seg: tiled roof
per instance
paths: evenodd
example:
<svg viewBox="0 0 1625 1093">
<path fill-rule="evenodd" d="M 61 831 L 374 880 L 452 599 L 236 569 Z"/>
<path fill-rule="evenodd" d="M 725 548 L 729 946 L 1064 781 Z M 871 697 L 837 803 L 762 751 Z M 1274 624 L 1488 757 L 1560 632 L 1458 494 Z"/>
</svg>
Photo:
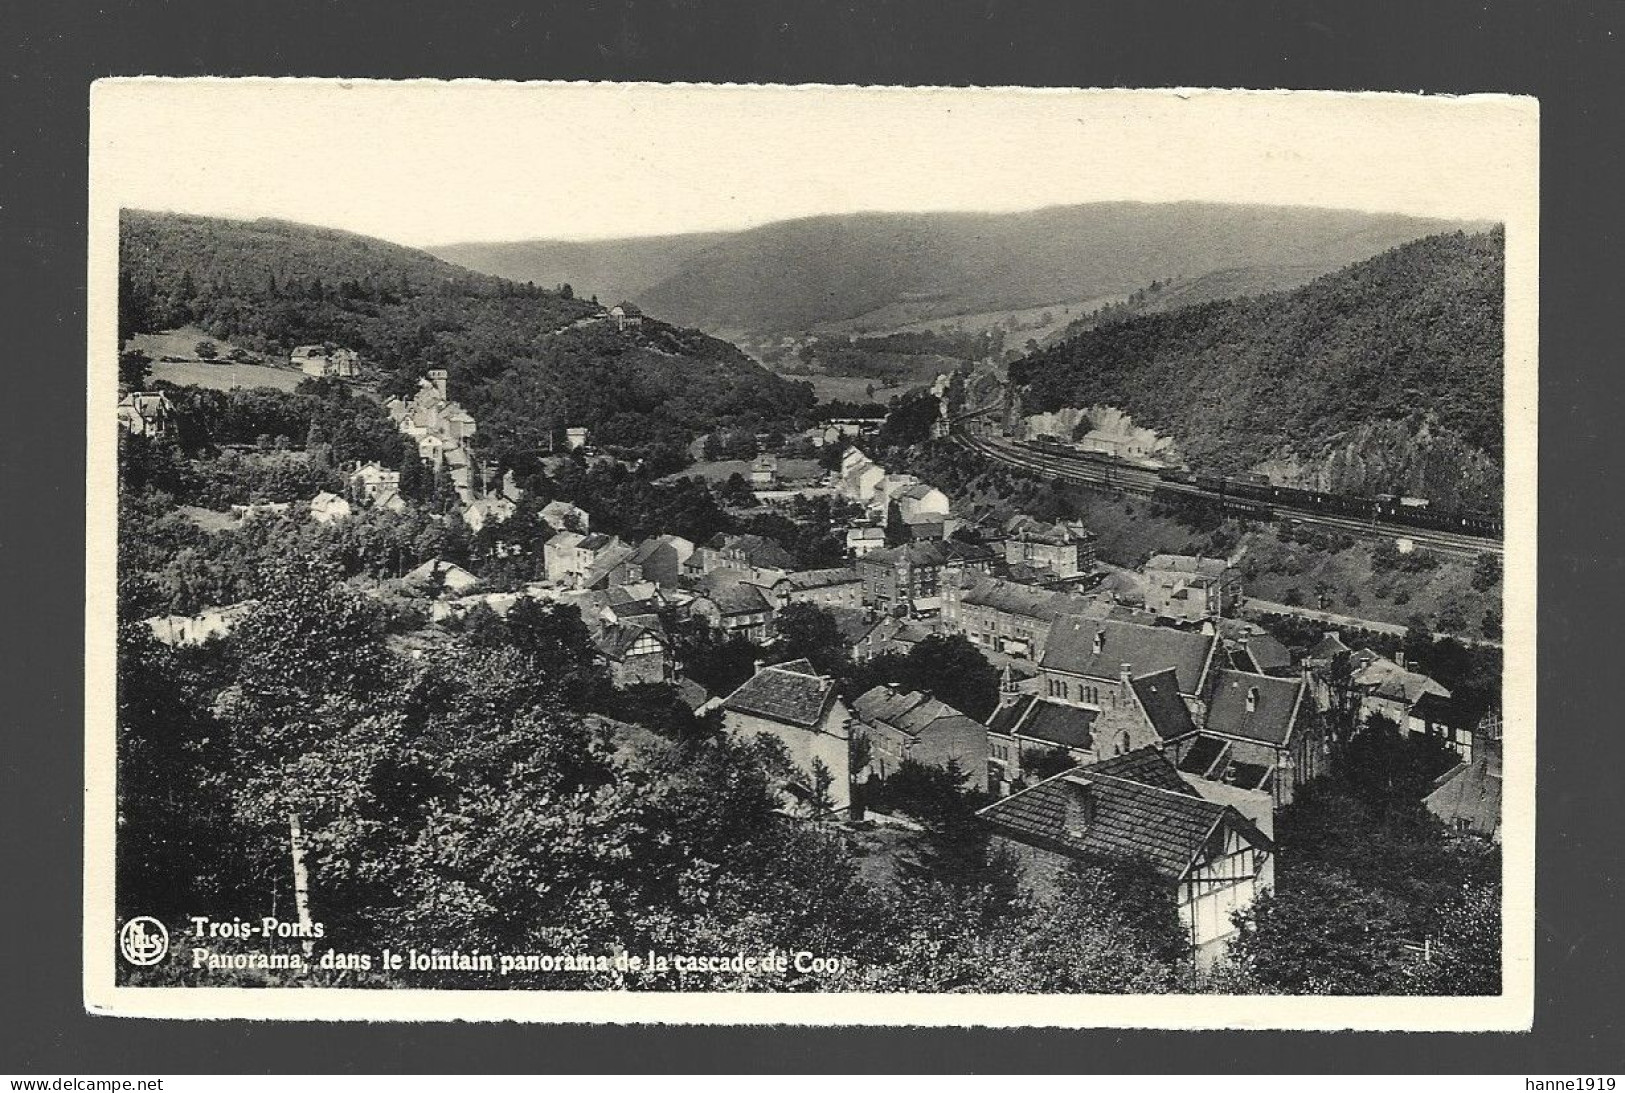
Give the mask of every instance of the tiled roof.
<svg viewBox="0 0 1625 1093">
<path fill-rule="evenodd" d="M 813 570 L 805 570 L 789 573 L 785 578 L 794 589 L 809 590 L 853 583 L 857 583 L 860 579 L 855 569 L 850 567 L 837 567 Z"/>
<path fill-rule="evenodd" d="M 1208 700 L 1207 730 L 1218 734 L 1266 743 L 1272 746 L 1284 746 L 1290 738 L 1302 696 L 1302 680 L 1295 678 L 1288 679 L 1222 669 L 1216 673 L 1211 695 Z M 1247 710 L 1248 694 L 1256 691 L 1255 709 Z"/>
<path fill-rule="evenodd" d="M 763 536 L 747 534 L 735 536 L 722 536 L 720 543 L 716 543 L 715 549 L 726 551 L 736 551 L 753 566 L 788 570 L 794 567 L 795 560 L 780 544 Z"/>
<path fill-rule="evenodd" d="M 608 546 L 612 541 L 612 537 L 606 534 L 594 532 L 584 536 L 575 545 L 581 549 L 593 551 L 598 551 Z"/>
<path fill-rule="evenodd" d="M 1181 791 L 1168 788 L 1173 779 L 1185 784 L 1162 756 L 1151 748 L 1114 759 L 1102 774 L 1101 764 L 1077 768 L 989 806 L 980 813 L 997 831 L 1015 839 L 1085 855 L 1142 858 L 1171 880 L 1181 878 L 1219 825 L 1229 823 L 1257 846 L 1268 849 L 1270 842 L 1250 822 L 1226 806 L 1200 798 L 1186 785 Z M 1069 830 L 1068 810 L 1088 816 L 1080 829 Z M 1169 768 L 1159 772 L 1156 763 Z"/>
<path fill-rule="evenodd" d="M 1481 748 L 1470 763 L 1457 766 L 1436 781 L 1433 789 L 1424 799 L 1425 806 L 1442 820 L 1452 825 L 1459 823 L 1480 834 L 1493 837 L 1499 833 L 1502 808 L 1502 758 L 1499 744 L 1489 744 Z"/>
<path fill-rule="evenodd" d="M 586 538 L 582 534 L 569 531 L 560 531 L 550 538 L 545 545 L 557 549 L 566 549 L 578 546 Z"/>
<path fill-rule="evenodd" d="M 866 723 L 887 725 L 906 735 L 916 738 L 939 722 L 951 722 L 979 729 L 985 728 L 980 723 L 930 695 L 916 691 L 898 691 L 880 684 L 855 699 L 853 708 L 858 717 Z"/>
<path fill-rule="evenodd" d="M 1309 658 L 1321 661 L 1330 661 L 1340 654 L 1352 652 L 1336 632 L 1328 632 L 1306 653 Z"/>
<path fill-rule="evenodd" d="M 1213 646 L 1213 636 L 1124 622 L 1071 616 L 1057 620 L 1052 627 L 1041 663 L 1042 667 L 1111 681 L 1120 677 L 1122 664 L 1129 664 L 1131 674 L 1155 673 L 1167 668 L 1175 668 L 1180 694 L 1197 695 Z M 1096 633 L 1105 635 L 1097 652 Z"/>
<path fill-rule="evenodd" d="M 770 606 L 756 585 L 714 574 L 701 582 L 701 592 L 715 603 L 724 615 L 734 615 L 767 612 Z"/>
<path fill-rule="evenodd" d="M 1082 614 L 1094 607 L 1094 601 L 1084 596 L 1034 588 L 995 578 L 988 578 L 979 582 L 960 598 L 965 606 L 987 607 L 1000 612 L 1038 619 L 1048 623 L 1066 615 Z"/>
<path fill-rule="evenodd" d="M 1174 669 L 1171 668 L 1131 679 L 1131 686 L 1139 702 L 1160 738 L 1164 740 L 1177 739 L 1197 731 L 1190 712 L 1179 692 Z"/>
<path fill-rule="evenodd" d="M 1126 753 L 1097 761 L 1087 768 L 1089 776 L 1109 776 L 1122 778 L 1152 787 L 1189 796 L 1201 796 L 1180 775 L 1172 763 L 1159 749 L 1143 747 Z"/>
<path fill-rule="evenodd" d="M 835 683 L 831 680 L 792 670 L 785 666 L 775 666 L 762 669 L 732 693 L 722 704 L 726 710 L 762 717 L 799 727 L 811 727 L 817 724 L 835 695 Z"/>
<path fill-rule="evenodd" d="M 593 635 L 593 640 L 597 649 L 606 656 L 615 660 L 622 660 L 637 642 L 641 638 L 647 634 L 654 637 L 664 645 L 664 638 L 658 631 L 642 624 L 622 621 L 617 623 L 602 623 Z"/>
<path fill-rule="evenodd" d="M 1092 724 L 1099 715 L 1095 710 L 1047 700 L 1033 695 L 1021 695 L 1012 701 L 1001 705 L 991 717 L 989 728 L 1006 736 L 1018 731 L 1021 736 L 1052 745 L 1086 751 L 1093 747 Z"/>
</svg>

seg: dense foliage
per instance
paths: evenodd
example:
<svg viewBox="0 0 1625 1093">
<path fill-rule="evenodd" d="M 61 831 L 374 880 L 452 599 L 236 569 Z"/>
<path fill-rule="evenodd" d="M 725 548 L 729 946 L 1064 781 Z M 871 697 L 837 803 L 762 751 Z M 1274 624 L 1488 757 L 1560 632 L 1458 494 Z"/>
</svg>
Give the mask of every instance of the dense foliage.
<svg viewBox="0 0 1625 1093">
<path fill-rule="evenodd" d="M 284 356 L 296 344 L 328 342 L 356 349 L 387 392 L 407 394 L 429 368 L 447 369 L 454 394 L 480 421 L 480 446 L 506 467 L 526 468 L 553 446 L 567 426 L 588 426 L 598 443 L 678 462 L 689 438 L 717 424 L 789 423 L 813 403 L 810 387 L 777 379 L 725 342 L 649 320 L 635 330 L 618 332 L 600 318 L 603 309 L 567 294 L 469 272 L 417 251 L 346 233 L 274 221 L 249 222 L 127 211 L 121 216 L 120 333 L 163 330 L 188 323 L 269 356 Z"/>
<path fill-rule="evenodd" d="M 1356 428 L 1380 422 L 1409 422 L 1413 435 L 1424 426 L 1498 460 L 1502 442 L 1502 387 L 1503 232 L 1433 236 L 1395 249 L 1289 292 L 1205 304 L 1101 326 L 1011 365 L 1011 380 L 1023 388 L 1028 412 L 1068 406 L 1112 405 L 1132 414 L 1137 423 L 1177 438 L 1192 464 L 1232 472 L 1284 454 L 1315 458 Z"/>
</svg>

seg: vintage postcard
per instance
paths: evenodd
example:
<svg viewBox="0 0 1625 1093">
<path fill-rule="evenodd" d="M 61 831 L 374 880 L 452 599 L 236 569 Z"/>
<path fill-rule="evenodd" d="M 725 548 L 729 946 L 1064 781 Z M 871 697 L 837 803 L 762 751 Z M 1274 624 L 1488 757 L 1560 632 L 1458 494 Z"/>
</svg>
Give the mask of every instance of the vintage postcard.
<svg viewBox="0 0 1625 1093">
<path fill-rule="evenodd" d="M 1533 1017 L 1538 105 L 1515 97 L 1199 90 L 1134 91 L 116 78 L 91 89 L 85 998 L 94 1013 L 205 1017 L 1210 1028 L 1523 1030 Z"/>
</svg>

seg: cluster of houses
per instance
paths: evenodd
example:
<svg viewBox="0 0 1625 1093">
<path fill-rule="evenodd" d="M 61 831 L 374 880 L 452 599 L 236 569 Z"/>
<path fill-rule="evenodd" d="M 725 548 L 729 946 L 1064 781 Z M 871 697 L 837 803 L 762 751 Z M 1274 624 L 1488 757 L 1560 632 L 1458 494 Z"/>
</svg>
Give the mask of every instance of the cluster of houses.
<svg viewBox="0 0 1625 1093">
<path fill-rule="evenodd" d="M 476 465 L 466 442 L 476 433 L 476 421 L 463 407 L 448 397 L 448 373 L 442 369 L 433 369 L 422 379 L 410 400 L 393 397 L 385 401 L 385 409 L 402 433 L 416 441 L 421 458 L 438 473 L 443 472 L 448 475 L 463 505 L 471 505 L 476 499 Z"/>
<path fill-rule="evenodd" d="M 953 531 L 949 499 L 943 492 L 912 475 L 890 473 L 853 445 L 844 452 L 837 487 L 837 495 L 862 507 L 877 530 L 882 529 L 895 513 L 909 529 L 910 537 L 916 539 L 942 539 Z"/>
</svg>

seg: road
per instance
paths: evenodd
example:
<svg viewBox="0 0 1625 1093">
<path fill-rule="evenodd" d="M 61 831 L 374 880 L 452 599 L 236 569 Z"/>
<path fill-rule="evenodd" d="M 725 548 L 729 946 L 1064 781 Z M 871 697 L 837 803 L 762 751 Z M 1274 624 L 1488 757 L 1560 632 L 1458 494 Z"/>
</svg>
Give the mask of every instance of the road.
<svg viewBox="0 0 1625 1093">
<path fill-rule="evenodd" d="M 1248 597 L 1242 608 L 1243 615 L 1251 612 L 1297 616 L 1326 624 L 1332 627 L 1361 628 L 1375 632 L 1403 637 L 1408 629 L 1404 626 L 1334 613 L 1301 606 L 1296 606 Z M 1497 649 L 1502 649 L 1501 642 L 1455 634 L 1437 634 L 1438 637 L 1447 636 L 1463 644 Z"/>
<path fill-rule="evenodd" d="M 1015 445 L 1006 439 L 955 433 L 955 440 L 996 462 L 1066 480 L 1122 492 L 1148 496 L 1157 491 L 1186 494 L 1211 500 L 1218 499 L 1219 495 L 1198 485 L 1166 481 L 1150 470 L 1106 462 L 1094 463 L 1058 455 L 1041 454 Z M 1361 539 L 1409 539 L 1413 543 L 1446 553 L 1470 556 L 1486 553 L 1503 554 L 1502 541 L 1459 533 L 1418 528 L 1322 513 L 1271 501 L 1268 506 L 1281 518 L 1295 519 L 1303 524 L 1343 532 Z"/>
</svg>

